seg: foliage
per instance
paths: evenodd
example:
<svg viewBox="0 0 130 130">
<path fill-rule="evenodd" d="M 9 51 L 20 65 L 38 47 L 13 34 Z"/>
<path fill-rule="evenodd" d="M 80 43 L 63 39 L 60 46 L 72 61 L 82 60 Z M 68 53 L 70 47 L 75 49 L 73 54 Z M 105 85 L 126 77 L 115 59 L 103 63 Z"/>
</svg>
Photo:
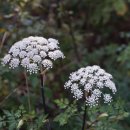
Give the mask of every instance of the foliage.
<svg viewBox="0 0 130 130">
<path fill-rule="evenodd" d="M 75 116 L 77 112 L 76 104 L 75 103 L 77 102 L 75 102 L 70 105 L 69 104 L 67 99 L 63 100 L 62 98 L 61 100 L 57 100 L 55 101 L 59 107 L 61 109 L 65 109 L 63 113 L 61 113 L 55 117 L 54 121 L 59 122 L 60 126 L 62 126 L 66 124 L 67 124 L 67 123 L 71 117 Z"/>
<path fill-rule="evenodd" d="M 20 106 L 18 110 L 12 111 L 14 110 L 9 111 L 7 110 L 3 110 L 3 114 L 0 118 L 0 128 L 8 128 L 10 130 L 19 129 L 25 125 L 28 125 L 26 126 L 28 130 L 34 130 L 32 129 L 39 130 L 43 127 L 43 123 L 47 122 L 46 121 L 46 117 L 48 116 L 39 115 L 41 116 L 38 117 L 35 112 L 30 113 L 26 113 L 28 112 L 22 107 L 24 106 Z"/>
<path fill-rule="evenodd" d="M 28 97 L 26 82 L 23 71 L 19 69 L 12 71 L 0 64 L 0 130 L 13 130 L 17 129 L 22 130 L 38 130 L 45 129 L 49 121 L 53 130 L 80 130 L 82 127 L 84 108 L 84 104 L 82 100 L 79 102 L 72 100 L 72 95 L 67 91 L 65 91 L 63 86 L 70 73 L 82 67 L 97 64 L 113 75 L 117 88 L 118 92 L 113 99 L 113 103 L 109 105 L 105 105 L 93 108 L 94 109 L 87 108 L 87 119 L 86 127 L 91 130 L 130 130 L 130 115 L 129 117 L 130 109 L 130 79 L 129 81 L 130 75 L 130 47 L 129 43 L 130 37 L 130 29 L 129 24 L 130 18 L 130 14 L 129 10 L 130 6 L 130 0 L 85 0 L 52 0 L 0 0 L 0 59 L 6 54 L 13 43 L 31 35 L 36 35 L 46 37 L 53 37 L 59 40 L 61 49 L 64 53 L 66 57 L 64 61 L 57 61 L 52 70 L 48 71 L 46 79 L 45 88 L 46 103 L 49 115 L 45 115 L 43 112 L 41 96 L 39 84 L 40 85 L 39 76 L 27 74 L 31 101 L 31 109 L 29 112 L 27 99 Z"/>
</svg>

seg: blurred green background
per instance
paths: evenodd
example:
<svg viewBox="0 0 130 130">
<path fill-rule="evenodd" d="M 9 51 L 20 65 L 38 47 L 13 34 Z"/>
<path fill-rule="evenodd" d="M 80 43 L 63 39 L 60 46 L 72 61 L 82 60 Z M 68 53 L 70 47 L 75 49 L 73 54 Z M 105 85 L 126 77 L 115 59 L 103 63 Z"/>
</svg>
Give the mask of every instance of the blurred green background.
<svg viewBox="0 0 130 130">
<path fill-rule="evenodd" d="M 64 60 L 55 61 L 54 68 L 48 71 L 46 80 L 45 89 L 45 93 L 47 105 L 52 118 L 56 113 L 57 107 L 53 100 L 64 98 L 72 99 L 72 95 L 69 94 L 69 92 L 65 91 L 63 86 L 68 77 L 71 72 L 76 70 L 81 67 L 94 64 L 99 65 L 107 71 L 113 75 L 118 91 L 114 100 L 116 101 L 119 97 L 124 103 L 123 108 L 125 112 L 130 112 L 130 0 L 61 0 L 0 0 L 0 59 L 7 53 L 9 49 L 15 42 L 20 40 L 31 35 L 36 36 L 42 36 L 46 38 L 55 38 L 59 40 L 60 46 L 66 57 Z M 24 74 L 22 70 L 18 69 L 14 71 L 8 69 L 8 67 L 4 67 L 0 64 L 0 107 L 1 111 L 5 109 L 11 110 L 16 109 L 22 104 L 26 109 L 27 105 L 27 88 L 25 84 L 25 79 Z M 40 94 L 39 77 L 38 75 L 32 75 L 28 77 L 31 99 L 31 105 L 36 111 L 40 111 L 42 108 L 42 102 Z M 122 127 L 119 128 L 111 129 L 109 130 L 114 130 L 118 129 L 123 130 L 130 130 L 130 116 L 117 123 Z M 65 130 L 69 130 L 66 126 Z M 102 130 L 106 130 L 105 128 Z"/>
</svg>

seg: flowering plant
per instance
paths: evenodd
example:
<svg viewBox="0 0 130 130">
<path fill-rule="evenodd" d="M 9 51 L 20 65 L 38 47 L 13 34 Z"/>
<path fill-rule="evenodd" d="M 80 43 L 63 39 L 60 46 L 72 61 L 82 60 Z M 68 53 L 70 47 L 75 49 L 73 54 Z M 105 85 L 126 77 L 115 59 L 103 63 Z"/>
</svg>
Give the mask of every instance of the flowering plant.
<svg viewBox="0 0 130 130">
<path fill-rule="evenodd" d="M 51 38 L 47 39 L 42 37 L 35 36 L 31 36 L 15 43 L 10 49 L 8 53 L 2 60 L 2 64 L 4 65 L 9 64 L 9 68 L 14 69 L 20 66 L 21 66 L 31 74 L 33 73 L 37 73 L 40 69 L 41 85 L 41 90 L 43 105 L 44 110 L 45 114 L 48 114 L 46 105 L 45 101 L 44 90 L 45 74 L 45 70 L 49 69 L 53 67 L 53 61 L 54 61 L 59 58 L 64 58 L 64 54 L 60 51 L 60 47 L 58 46 L 59 42 L 55 39 Z M 26 82 L 26 83 L 28 90 L 28 98 L 29 110 L 30 108 L 30 101 L 29 90 L 27 82 L 27 76 L 25 72 Z M 48 129 L 50 130 L 51 128 L 48 122 Z"/>
<path fill-rule="evenodd" d="M 75 72 L 71 73 L 68 81 L 64 84 L 65 89 L 70 89 L 73 94 L 73 97 L 78 100 L 84 97 L 82 96 L 85 96 L 86 101 L 86 105 L 93 106 L 98 105 L 99 99 L 101 99 L 101 97 L 103 97 L 104 103 L 110 103 L 112 101 L 112 97 L 110 93 L 110 91 L 114 94 L 115 94 L 117 90 L 115 85 L 113 81 L 112 80 L 112 75 L 106 72 L 98 66 L 96 65 L 92 65 L 94 66 L 87 66 L 86 68 L 82 68 Z"/>
<path fill-rule="evenodd" d="M 31 74 L 32 73 L 37 73 L 41 66 L 42 66 L 46 69 L 52 68 L 53 66 L 53 60 L 55 60 L 59 58 L 64 58 L 64 54 L 60 51 L 59 45 L 58 47 L 59 42 L 55 39 L 51 38 L 47 39 L 42 37 L 35 36 L 31 36 L 15 43 L 10 49 L 8 53 L 2 60 L 2 64 L 4 65 L 9 64 L 9 68 L 13 69 L 21 65 L 24 68 Z"/>
</svg>

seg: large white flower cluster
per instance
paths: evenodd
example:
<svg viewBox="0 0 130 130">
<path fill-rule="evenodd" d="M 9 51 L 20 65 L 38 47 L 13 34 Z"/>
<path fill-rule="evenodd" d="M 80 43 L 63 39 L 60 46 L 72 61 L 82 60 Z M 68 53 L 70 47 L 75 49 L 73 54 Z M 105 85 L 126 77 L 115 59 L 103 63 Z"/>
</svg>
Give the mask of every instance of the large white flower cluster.
<svg viewBox="0 0 130 130">
<path fill-rule="evenodd" d="M 111 80 L 113 79 L 112 75 L 106 72 L 98 66 L 96 65 L 92 65 L 94 66 L 87 66 L 86 68 L 82 68 L 75 72 L 71 73 L 68 81 L 64 84 L 65 89 L 70 89 L 72 94 L 73 94 L 73 97 L 78 100 L 84 97 L 82 96 L 85 96 L 86 100 L 86 105 L 92 106 L 91 107 L 99 104 L 99 101 L 103 100 L 105 104 L 106 103 L 110 103 L 112 101 L 112 97 L 111 95 L 112 93 L 115 94 L 117 90 L 115 85 L 113 81 Z"/>
<path fill-rule="evenodd" d="M 9 68 L 11 68 L 13 69 L 21 65 L 23 67 L 29 72 L 32 73 L 37 73 L 40 68 L 40 66 L 42 66 L 47 69 L 52 68 L 53 66 L 53 61 L 59 58 L 64 58 L 64 54 L 60 51 L 59 45 L 58 47 L 59 42 L 55 39 L 52 38 L 46 39 L 42 37 L 35 36 L 31 36 L 15 43 L 10 49 L 8 53 L 2 60 L 2 64 L 4 65 L 9 64 Z"/>
</svg>

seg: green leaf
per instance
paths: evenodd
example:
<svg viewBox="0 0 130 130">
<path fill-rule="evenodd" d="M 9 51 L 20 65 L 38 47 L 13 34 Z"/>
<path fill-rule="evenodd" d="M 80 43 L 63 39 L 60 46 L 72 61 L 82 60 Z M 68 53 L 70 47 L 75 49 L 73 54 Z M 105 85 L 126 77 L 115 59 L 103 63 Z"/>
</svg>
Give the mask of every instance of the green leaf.
<svg viewBox="0 0 130 130">
<path fill-rule="evenodd" d="M 59 99 L 61 100 L 58 99 L 54 101 L 60 109 L 63 109 L 67 107 L 69 103 L 68 99 Z"/>
<path fill-rule="evenodd" d="M 75 103 L 75 102 L 69 106 L 66 106 L 68 107 L 64 110 L 65 111 L 61 113 L 54 118 L 55 123 L 56 122 L 59 122 L 60 126 L 62 126 L 66 124 L 67 124 L 67 123 L 71 117 L 75 115 L 77 111 L 77 109 Z M 60 105 L 62 106 L 61 103 Z M 59 107 L 62 108 L 64 107 Z M 68 101 L 67 102 L 68 104 Z M 58 103 L 59 103 L 59 102 L 58 101 Z"/>
<path fill-rule="evenodd" d="M 105 117 L 108 117 L 108 114 L 107 113 L 103 113 L 99 115 L 97 119 L 101 119 Z"/>
<path fill-rule="evenodd" d="M 21 126 L 24 124 L 24 120 L 21 119 L 18 123 L 17 127 L 18 129 L 22 127 Z"/>
</svg>

